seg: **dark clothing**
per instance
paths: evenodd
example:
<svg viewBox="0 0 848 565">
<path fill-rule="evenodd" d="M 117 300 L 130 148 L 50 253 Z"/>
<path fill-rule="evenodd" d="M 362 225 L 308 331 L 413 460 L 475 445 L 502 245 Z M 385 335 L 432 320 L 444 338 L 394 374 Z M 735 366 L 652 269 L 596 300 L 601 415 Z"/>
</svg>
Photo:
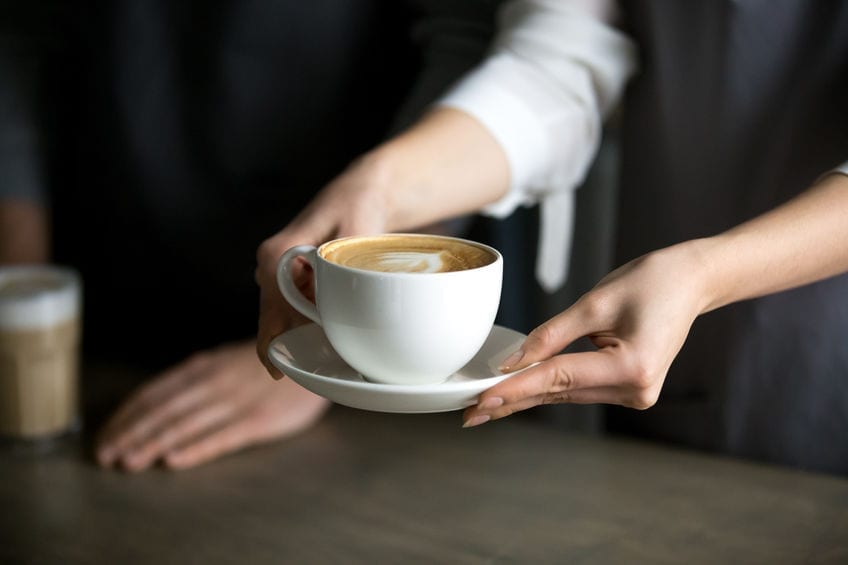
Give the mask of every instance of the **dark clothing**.
<svg viewBox="0 0 848 565">
<path fill-rule="evenodd" d="M 357 156 L 418 116 L 450 83 L 480 60 L 493 33 L 496 0 L 470 0 L 457 9 L 450 2 L 367 0 L 169 2 L 165 0 L 67 3 L 42 0 L 16 8 L 0 31 L 0 101 L 9 100 L 1 117 L 0 172 L 17 183 L 0 186 L 0 196 L 48 197 L 52 203 L 56 261 L 80 268 L 85 282 L 85 353 L 159 369 L 196 350 L 255 335 L 259 293 L 253 279 L 257 244 L 286 225 L 319 190 Z"/>
<path fill-rule="evenodd" d="M 252 279 L 256 244 L 279 229 L 352 158 L 419 114 L 422 108 L 483 55 L 498 0 L 417 0 L 409 13 L 390 0 L 319 0 L 315 2 L 180 2 L 125 0 L 101 4 L 37 2 L 11 33 L 0 23 L 6 41 L 0 48 L 0 171 L 23 193 L 42 182 L 41 154 L 49 156 L 57 258 L 80 268 L 86 281 L 86 344 L 89 352 L 160 368 L 196 350 L 254 334 L 257 292 Z M 594 216 L 618 208 L 616 264 L 682 240 L 714 234 L 783 202 L 848 155 L 848 5 L 835 2 L 679 2 L 623 2 L 630 32 L 641 47 L 642 71 L 627 92 L 621 148 L 623 163 L 619 193 L 593 202 L 595 192 L 579 191 L 570 299 L 584 292 L 606 258 L 609 219 Z M 608 408 L 607 429 L 813 469 L 848 473 L 848 277 L 844 276 L 788 292 L 727 307 L 698 319 L 667 379 L 658 404 L 645 412 Z M 550 315 L 525 302 L 530 290 L 536 230 L 531 212 L 523 210 L 505 222 L 484 221 L 475 236 L 500 246 L 511 265 L 505 281 L 500 322 L 526 331 Z M 53 111 L 31 120 L 36 102 Z M 27 35 L 24 52 L 14 47 Z"/>
<path fill-rule="evenodd" d="M 286 225 L 326 182 L 333 178 L 356 156 L 381 140 L 410 84 L 417 64 L 404 11 L 381 8 L 371 0 L 320 0 L 316 2 L 121 2 L 92 6 L 69 45 L 76 51 L 59 54 L 70 66 L 51 75 L 59 93 L 51 185 L 57 260 L 80 268 L 86 284 L 86 343 L 89 354 L 138 361 L 154 368 L 177 360 L 191 352 L 255 334 L 259 292 L 253 280 L 256 248 L 261 241 Z"/>
<path fill-rule="evenodd" d="M 778 205 L 812 184 L 820 174 L 848 159 L 848 3 L 785 0 L 777 2 L 677 2 L 672 0 L 627 3 L 628 24 L 641 49 L 642 69 L 626 95 L 617 255 L 619 264 L 645 253 L 680 241 L 715 234 Z M 613 430 L 676 441 L 713 450 L 824 471 L 848 473 L 848 277 L 844 275 L 806 287 L 733 305 L 699 318 L 670 371 L 657 405 L 648 411 L 611 410 L 608 424 Z"/>
</svg>

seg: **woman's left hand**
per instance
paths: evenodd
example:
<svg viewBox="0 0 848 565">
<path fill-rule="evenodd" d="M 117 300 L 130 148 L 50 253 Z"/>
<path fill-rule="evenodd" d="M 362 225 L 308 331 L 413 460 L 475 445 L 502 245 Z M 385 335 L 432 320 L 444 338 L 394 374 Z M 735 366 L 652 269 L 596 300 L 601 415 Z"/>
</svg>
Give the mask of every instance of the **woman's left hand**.
<svg viewBox="0 0 848 565">
<path fill-rule="evenodd" d="M 503 371 L 526 369 L 481 394 L 476 405 L 465 410 L 463 421 L 467 428 L 541 404 L 560 403 L 609 403 L 640 409 L 649 408 L 657 401 L 668 369 L 684 342 L 694 319 L 702 312 L 705 302 L 697 240 L 646 255 L 612 272 L 571 307 L 535 329 L 518 351 L 505 361 Z M 598 350 L 556 355 L 580 337 L 588 337 Z"/>
<path fill-rule="evenodd" d="M 158 462 L 171 469 L 193 467 L 249 446 L 286 437 L 305 429 L 318 419 L 329 405 L 328 401 L 304 389 L 289 379 L 276 382 L 270 379 L 255 353 L 255 345 L 251 342 L 242 342 L 195 354 L 182 363 L 162 373 L 141 387 L 120 407 L 103 428 L 97 440 L 96 459 L 102 467 L 118 467 L 131 471 L 141 471 Z"/>
</svg>

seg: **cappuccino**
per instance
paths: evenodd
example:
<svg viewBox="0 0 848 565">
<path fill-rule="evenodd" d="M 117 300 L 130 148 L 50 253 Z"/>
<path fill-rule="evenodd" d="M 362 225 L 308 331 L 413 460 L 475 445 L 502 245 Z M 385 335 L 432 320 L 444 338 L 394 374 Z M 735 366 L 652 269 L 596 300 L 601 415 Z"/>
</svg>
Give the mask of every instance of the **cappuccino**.
<svg viewBox="0 0 848 565">
<path fill-rule="evenodd" d="M 50 267 L 11 267 L 0 269 L 0 435 L 13 438 L 32 439 L 57 435 L 70 429 L 77 422 L 78 400 L 78 353 L 80 337 L 80 287 L 78 276 L 72 271 Z"/>
<path fill-rule="evenodd" d="M 442 382 L 472 359 L 489 336 L 499 305 L 504 260 L 497 250 L 475 242 L 449 237 L 419 234 L 384 234 L 335 240 L 317 248 L 310 245 L 295 246 L 285 252 L 278 263 L 277 282 L 284 297 L 294 308 L 320 326 L 338 355 L 369 381 L 387 384 L 414 385 Z M 310 300 L 295 282 L 293 264 L 305 260 L 314 270 L 314 301 Z"/>
<path fill-rule="evenodd" d="M 482 267 L 493 263 L 497 256 L 484 247 L 454 238 L 424 235 L 389 234 L 377 236 L 336 240 L 322 247 L 320 253 L 324 259 L 343 266 L 371 271 L 401 273 L 440 273 L 460 271 Z"/>
</svg>

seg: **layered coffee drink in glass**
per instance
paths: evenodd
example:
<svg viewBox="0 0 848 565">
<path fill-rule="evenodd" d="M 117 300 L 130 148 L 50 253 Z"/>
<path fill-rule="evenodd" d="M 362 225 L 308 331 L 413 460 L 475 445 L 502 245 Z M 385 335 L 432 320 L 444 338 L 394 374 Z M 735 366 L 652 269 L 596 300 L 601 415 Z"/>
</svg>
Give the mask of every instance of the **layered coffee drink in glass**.
<svg viewBox="0 0 848 565">
<path fill-rule="evenodd" d="M 81 287 L 79 276 L 72 270 L 55 267 L 40 266 L 36 267 L 8 267 L 0 269 L 0 437 L 28 440 L 53 437 L 68 431 L 76 426 L 78 419 L 78 375 L 79 363 Z"/>
</svg>

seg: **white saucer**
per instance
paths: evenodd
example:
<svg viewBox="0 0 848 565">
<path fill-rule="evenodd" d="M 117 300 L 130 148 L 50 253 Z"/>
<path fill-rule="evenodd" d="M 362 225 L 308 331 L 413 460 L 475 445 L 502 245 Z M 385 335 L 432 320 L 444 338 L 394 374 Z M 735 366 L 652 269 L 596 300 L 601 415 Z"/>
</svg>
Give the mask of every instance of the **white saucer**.
<svg viewBox="0 0 848 565">
<path fill-rule="evenodd" d="M 339 357 L 328 342 L 322 329 L 315 324 L 309 324 L 289 331 L 276 338 L 269 347 L 269 356 L 272 363 L 285 374 L 305 388 L 337 403 L 366 410 L 401 413 L 425 413 L 458 410 L 474 404 L 479 394 L 513 374 L 502 374 L 498 369 L 499 365 L 524 342 L 526 335 L 495 325 L 478 354 L 462 369 L 441 383 L 421 385 L 404 385 L 382 384 L 367 381 Z"/>
</svg>

